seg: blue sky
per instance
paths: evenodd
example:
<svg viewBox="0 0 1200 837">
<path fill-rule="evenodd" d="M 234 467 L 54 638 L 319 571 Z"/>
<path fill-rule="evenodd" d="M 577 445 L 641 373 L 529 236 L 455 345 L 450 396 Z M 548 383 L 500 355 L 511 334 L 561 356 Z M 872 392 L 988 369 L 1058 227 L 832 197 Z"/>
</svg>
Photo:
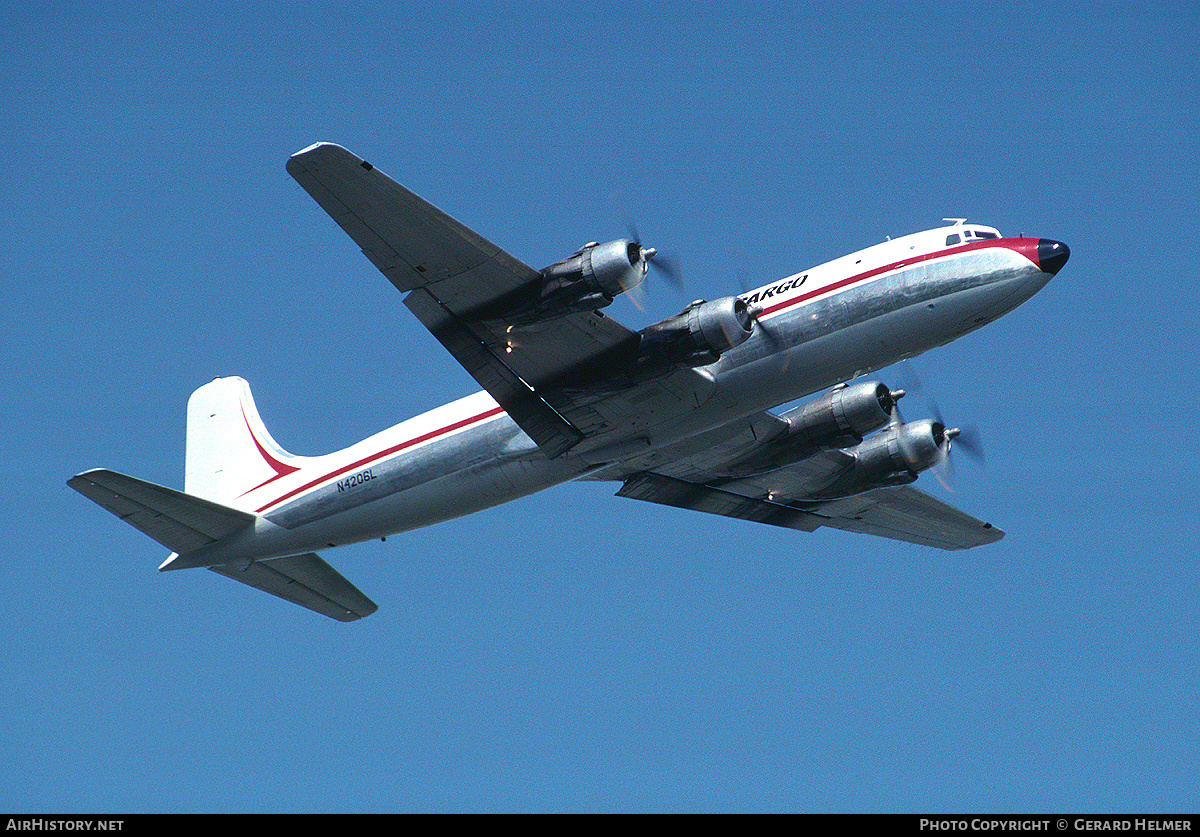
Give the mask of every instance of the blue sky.
<svg viewBox="0 0 1200 837">
<path fill-rule="evenodd" d="M 839 4 L 667 4 L 532 4 L 499 12 L 484 4 L 94 6 L 49 11 L 9 2 L 0 9 L 3 260 L 9 294 L 2 310 L 6 560 L 0 656 L 0 809 L 48 811 L 1195 811 L 1198 702 L 1195 401 L 1198 102 L 1197 12 L 1189 3 L 881 4 L 859 13 Z M 950 420 L 980 428 L 987 466 L 958 461 L 953 502 L 1009 532 L 999 544 L 959 554 L 823 531 L 810 535 L 621 500 L 609 484 L 569 484 L 469 518 L 324 555 L 381 606 L 373 617 L 345 626 L 205 572 L 155 573 L 165 550 L 65 487 L 71 474 L 99 465 L 181 488 L 186 397 L 215 374 L 247 377 L 271 433 L 294 453 L 328 452 L 477 388 L 403 306 L 399 295 L 283 170 L 288 155 L 320 139 L 342 143 L 530 264 L 549 265 L 589 240 L 621 237 L 631 216 L 647 242 L 679 257 L 691 297 L 714 298 L 953 216 L 1068 242 L 1072 260 L 1042 292 L 1007 318 L 881 377 L 896 386 L 915 370 L 924 385 L 905 412 L 916 419 L 930 394 Z M 660 285 L 644 314 L 620 299 L 609 312 L 640 328 L 687 302 Z"/>
</svg>

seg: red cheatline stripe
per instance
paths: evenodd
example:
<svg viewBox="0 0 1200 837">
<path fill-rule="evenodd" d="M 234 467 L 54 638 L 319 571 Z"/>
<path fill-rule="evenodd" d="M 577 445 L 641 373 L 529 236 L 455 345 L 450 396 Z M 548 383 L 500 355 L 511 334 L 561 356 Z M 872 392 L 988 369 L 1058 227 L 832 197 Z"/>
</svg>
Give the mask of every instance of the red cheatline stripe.
<svg viewBox="0 0 1200 837">
<path fill-rule="evenodd" d="M 495 408 L 405 441 L 326 474 L 260 507 L 256 511 L 261 512 L 330 479 L 377 461 L 390 455 L 462 428 L 466 426 L 503 413 L 503 409 L 497 406 Z"/>
<path fill-rule="evenodd" d="M 886 273 L 931 260 L 970 251 L 998 247 L 1012 250 L 1029 259 L 1037 266 L 1037 238 L 1014 238 L 1012 239 L 991 239 L 911 257 L 859 274 L 853 275 L 834 283 L 764 308 L 762 316 L 770 315 L 813 298 Z"/>
<path fill-rule="evenodd" d="M 243 418 L 252 440 L 263 458 L 271 468 L 275 471 L 275 475 L 239 495 L 244 496 L 280 478 L 299 470 L 299 468 L 282 463 L 267 451 L 257 438 L 245 413 L 245 408 L 243 404 L 242 409 Z"/>
</svg>

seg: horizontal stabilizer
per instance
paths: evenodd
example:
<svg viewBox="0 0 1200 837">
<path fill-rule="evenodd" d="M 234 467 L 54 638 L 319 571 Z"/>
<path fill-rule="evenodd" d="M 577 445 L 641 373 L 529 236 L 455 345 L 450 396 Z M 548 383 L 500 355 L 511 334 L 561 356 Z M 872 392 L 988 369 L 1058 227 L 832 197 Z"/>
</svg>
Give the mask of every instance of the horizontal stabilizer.
<svg viewBox="0 0 1200 837">
<path fill-rule="evenodd" d="M 222 565 L 209 567 L 215 572 L 340 621 L 353 621 L 369 615 L 377 610 L 377 605 L 314 552 L 301 555 L 252 562 L 244 570 L 238 565 Z"/>
<path fill-rule="evenodd" d="M 80 474 L 68 480 L 68 485 L 176 553 L 186 553 L 200 548 L 253 524 L 255 515 L 109 470 L 97 469 Z"/>
</svg>

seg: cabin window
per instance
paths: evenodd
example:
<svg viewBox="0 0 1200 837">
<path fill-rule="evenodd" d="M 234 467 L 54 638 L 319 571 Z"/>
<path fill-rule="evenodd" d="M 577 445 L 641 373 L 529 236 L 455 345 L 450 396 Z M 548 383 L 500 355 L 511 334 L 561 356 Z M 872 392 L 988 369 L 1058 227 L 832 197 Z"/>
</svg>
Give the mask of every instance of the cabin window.
<svg viewBox="0 0 1200 837">
<path fill-rule="evenodd" d="M 960 238 L 959 234 L 955 233 L 956 234 L 951 234 L 946 237 L 946 246 L 951 246 L 960 243 Z"/>
</svg>

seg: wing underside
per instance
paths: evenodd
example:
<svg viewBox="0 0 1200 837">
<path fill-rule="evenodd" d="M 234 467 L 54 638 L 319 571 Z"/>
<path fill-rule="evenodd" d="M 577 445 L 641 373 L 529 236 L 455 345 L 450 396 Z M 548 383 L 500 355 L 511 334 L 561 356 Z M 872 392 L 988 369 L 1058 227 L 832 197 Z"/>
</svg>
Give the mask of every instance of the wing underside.
<svg viewBox="0 0 1200 837">
<path fill-rule="evenodd" d="M 782 495 L 751 496 L 715 486 L 649 473 L 630 476 L 618 492 L 620 496 L 810 532 L 822 526 L 884 537 L 949 550 L 965 549 L 993 542 L 1003 537 L 1002 531 L 910 486 L 881 487 L 848 497 L 825 501 L 798 500 Z"/>
</svg>

